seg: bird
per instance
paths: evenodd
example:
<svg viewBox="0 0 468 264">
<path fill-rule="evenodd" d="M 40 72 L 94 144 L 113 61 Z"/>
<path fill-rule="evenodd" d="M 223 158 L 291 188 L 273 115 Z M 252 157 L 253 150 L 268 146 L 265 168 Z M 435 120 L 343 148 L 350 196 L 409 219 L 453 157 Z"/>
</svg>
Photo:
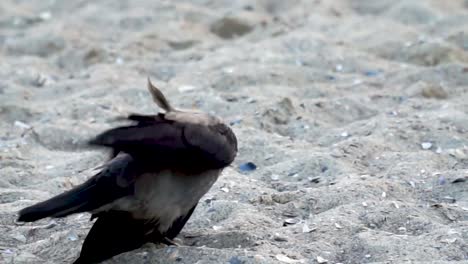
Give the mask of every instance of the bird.
<svg viewBox="0 0 468 264">
<path fill-rule="evenodd" d="M 237 154 L 237 139 L 232 129 L 217 116 L 194 110 L 181 110 L 174 108 L 159 89 L 153 85 L 148 76 L 147 87 L 160 112 L 152 115 L 130 114 L 125 118 L 132 124 L 112 128 L 103 132 L 88 140 L 87 145 L 110 149 L 112 154 L 109 160 L 100 167 L 100 171 L 81 184 L 56 196 L 20 210 L 18 218 L 18 222 L 31 222 L 48 217 L 59 218 L 78 213 L 89 212 L 92 220 L 96 219 L 84 241 L 79 256 L 74 263 L 79 264 L 98 263 L 122 253 L 136 249 L 147 243 L 162 243 L 168 245 L 174 245 L 173 239 L 178 235 L 194 211 L 199 201 L 210 189 L 226 167 L 231 165 Z"/>
</svg>

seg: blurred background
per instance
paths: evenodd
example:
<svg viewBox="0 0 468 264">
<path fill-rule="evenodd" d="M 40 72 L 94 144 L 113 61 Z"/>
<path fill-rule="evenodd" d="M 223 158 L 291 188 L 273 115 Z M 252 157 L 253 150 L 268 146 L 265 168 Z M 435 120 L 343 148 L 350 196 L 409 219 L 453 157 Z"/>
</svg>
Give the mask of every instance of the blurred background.
<svg viewBox="0 0 468 264">
<path fill-rule="evenodd" d="M 0 225 L 0 263 L 69 263 L 75 259 L 91 223 L 87 214 L 23 225 L 15 223 L 17 210 L 77 185 L 95 173 L 94 168 L 106 160 L 108 154 L 81 148 L 81 143 L 93 135 L 120 123 L 115 118 L 130 113 L 152 114 L 158 111 L 146 90 L 146 79 L 149 75 L 175 106 L 198 109 L 218 115 L 231 124 L 239 140 L 239 154 L 233 167 L 228 169 L 202 201 L 178 240 L 188 247 L 172 248 L 153 245 L 116 257 L 107 263 L 419 263 L 460 263 L 468 261 L 468 59 L 468 0 L 412 0 L 367 0 L 149 1 L 50 1 L 2 0 L 0 6 Z"/>
</svg>

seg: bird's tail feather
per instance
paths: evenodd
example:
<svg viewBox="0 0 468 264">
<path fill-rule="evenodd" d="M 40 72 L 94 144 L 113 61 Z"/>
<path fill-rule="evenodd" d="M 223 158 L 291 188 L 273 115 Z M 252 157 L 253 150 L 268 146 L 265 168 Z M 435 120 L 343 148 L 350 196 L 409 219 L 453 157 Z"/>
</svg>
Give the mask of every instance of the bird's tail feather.
<svg viewBox="0 0 468 264">
<path fill-rule="evenodd" d="M 66 192 L 56 196 L 48 200 L 44 201 L 23 209 L 19 212 L 19 216 L 18 221 L 25 222 L 30 222 L 38 220 L 43 218 L 50 217 L 64 217 L 71 214 L 86 211 L 88 206 L 89 197 L 91 194 L 92 189 L 88 182 L 85 183 L 70 190 Z"/>
</svg>

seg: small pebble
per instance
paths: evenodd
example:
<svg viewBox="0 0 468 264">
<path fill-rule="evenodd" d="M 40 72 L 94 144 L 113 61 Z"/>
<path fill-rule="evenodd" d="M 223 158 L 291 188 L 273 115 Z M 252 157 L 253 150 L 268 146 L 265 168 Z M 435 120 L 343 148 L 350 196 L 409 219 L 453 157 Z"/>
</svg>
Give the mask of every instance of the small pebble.
<svg viewBox="0 0 468 264">
<path fill-rule="evenodd" d="M 363 207 L 367 207 L 368 205 L 366 202 L 362 202 Z"/>
<path fill-rule="evenodd" d="M 439 185 L 443 185 L 446 184 L 446 178 L 445 177 L 441 175 L 440 177 L 439 175 L 438 181 Z"/>
<path fill-rule="evenodd" d="M 120 57 L 118 57 L 115 59 L 115 63 L 118 65 L 123 65 L 124 63 L 124 59 Z"/>
<path fill-rule="evenodd" d="M 191 91 L 196 90 L 196 87 L 191 85 L 181 85 L 183 86 L 179 86 L 178 89 L 181 92 L 187 92 Z"/>
<path fill-rule="evenodd" d="M 381 194 L 382 198 L 384 198 L 386 197 L 386 192 L 382 192 L 382 196 Z"/>
<path fill-rule="evenodd" d="M 11 235 L 11 237 L 23 243 L 26 243 L 27 239 L 24 235 L 20 234 L 14 234 L 16 235 Z"/>
<path fill-rule="evenodd" d="M 292 259 L 284 255 L 280 254 L 279 254 L 275 256 L 277 260 L 278 260 L 285 263 L 304 263 L 304 260 L 298 260 Z"/>
<path fill-rule="evenodd" d="M 78 240 L 78 236 L 76 234 L 72 233 L 68 235 L 67 238 L 71 241 L 77 241 Z"/>
<path fill-rule="evenodd" d="M 21 121 L 16 120 L 15 122 L 14 120 L 14 125 L 23 129 L 30 129 L 31 127 L 31 126 Z"/>
<path fill-rule="evenodd" d="M 314 183 L 320 183 L 320 177 L 308 177 L 308 181 Z"/>
<path fill-rule="evenodd" d="M 328 260 L 320 256 L 317 256 L 316 258 L 318 263 L 327 263 L 328 261 Z"/>
<path fill-rule="evenodd" d="M 229 193 L 229 189 L 225 187 L 221 188 L 221 192 L 222 191 L 226 193 Z"/>
<path fill-rule="evenodd" d="M 240 165 L 239 164 L 239 168 L 241 172 L 248 172 L 256 170 L 257 166 L 252 162 L 246 162 L 248 163 L 244 163 Z"/>
<path fill-rule="evenodd" d="M 366 70 L 368 71 L 364 71 L 364 75 L 370 77 L 374 77 L 378 75 L 379 73 L 379 71 L 373 70 Z"/>
<path fill-rule="evenodd" d="M 432 147 L 432 143 L 430 142 L 425 142 L 421 143 L 421 145 L 422 149 L 427 150 L 428 150 Z"/>
<path fill-rule="evenodd" d="M 343 65 L 342 64 L 338 64 L 335 66 L 335 70 L 338 72 L 341 72 L 343 69 Z"/>
<path fill-rule="evenodd" d="M 288 218 L 283 221 L 283 226 L 293 225 L 298 223 L 300 221 L 294 218 Z"/>
<path fill-rule="evenodd" d="M 371 256 L 372 255 L 368 254 L 364 256 L 367 258 L 370 258 Z"/>
<path fill-rule="evenodd" d="M 446 239 L 441 242 L 444 242 L 450 244 L 452 244 L 456 242 L 457 240 L 457 238 L 452 238 L 450 239 Z"/>
<path fill-rule="evenodd" d="M 39 18 L 43 20 L 44 21 L 50 20 L 52 17 L 51 13 L 47 11 L 43 12 L 42 11 L 39 15 Z"/>
<path fill-rule="evenodd" d="M 245 263 L 236 256 L 234 256 L 229 260 L 229 264 L 240 264 Z"/>
<path fill-rule="evenodd" d="M 213 230 L 217 231 L 222 229 L 222 227 L 221 226 L 217 226 L 215 225 L 211 228 L 213 228 Z"/>
<path fill-rule="evenodd" d="M 44 226 L 45 229 L 49 229 L 55 227 L 57 224 L 58 223 L 54 220 L 52 220 L 49 222 L 50 223 Z"/>
<path fill-rule="evenodd" d="M 339 223 L 335 223 L 335 227 L 338 229 L 342 229 L 343 228 Z"/>
<path fill-rule="evenodd" d="M 339 135 L 342 137 L 348 137 L 349 136 L 348 132 L 343 132 Z"/>
<path fill-rule="evenodd" d="M 242 119 L 237 119 L 230 122 L 231 127 L 232 126 L 240 124 L 242 121 Z"/>
<path fill-rule="evenodd" d="M 282 236 L 277 233 L 276 232 L 273 238 L 275 241 L 282 242 L 286 242 L 288 241 L 286 237 Z"/>
<path fill-rule="evenodd" d="M 315 231 L 316 229 L 315 227 L 311 228 L 306 224 L 304 224 L 302 228 L 302 232 L 305 233 L 309 233 Z"/>
</svg>

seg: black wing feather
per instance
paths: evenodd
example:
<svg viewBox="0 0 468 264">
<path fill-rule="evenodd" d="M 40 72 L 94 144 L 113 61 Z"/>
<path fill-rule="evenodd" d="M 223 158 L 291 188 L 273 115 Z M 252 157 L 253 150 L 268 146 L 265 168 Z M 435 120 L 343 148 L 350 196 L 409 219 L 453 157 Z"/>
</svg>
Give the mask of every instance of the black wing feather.
<svg viewBox="0 0 468 264">
<path fill-rule="evenodd" d="M 90 141 L 90 145 L 96 145 L 110 147 L 114 149 L 128 153 L 139 159 L 144 160 L 148 157 L 152 161 L 156 160 L 160 163 L 168 167 L 172 165 L 179 167 L 191 168 L 198 167 L 206 169 L 215 168 L 222 168 L 230 164 L 233 160 L 237 152 L 237 143 L 234 135 L 230 128 L 221 123 L 217 123 L 210 125 L 205 125 L 194 123 L 180 122 L 173 120 L 165 120 L 158 116 L 151 117 L 135 115 L 130 117 L 133 120 L 139 120 L 138 124 L 130 126 L 117 127 L 106 131 Z"/>
<path fill-rule="evenodd" d="M 82 184 L 70 190 L 45 201 L 23 209 L 19 213 L 18 221 L 30 222 L 47 217 L 63 217 L 75 213 L 91 211 L 109 203 L 119 198 L 132 194 L 134 190 L 133 183 L 138 173 L 139 167 L 136 161 L 129 154 L 120 154 L 106 165 L 103 170 Z"/>
</svg>

